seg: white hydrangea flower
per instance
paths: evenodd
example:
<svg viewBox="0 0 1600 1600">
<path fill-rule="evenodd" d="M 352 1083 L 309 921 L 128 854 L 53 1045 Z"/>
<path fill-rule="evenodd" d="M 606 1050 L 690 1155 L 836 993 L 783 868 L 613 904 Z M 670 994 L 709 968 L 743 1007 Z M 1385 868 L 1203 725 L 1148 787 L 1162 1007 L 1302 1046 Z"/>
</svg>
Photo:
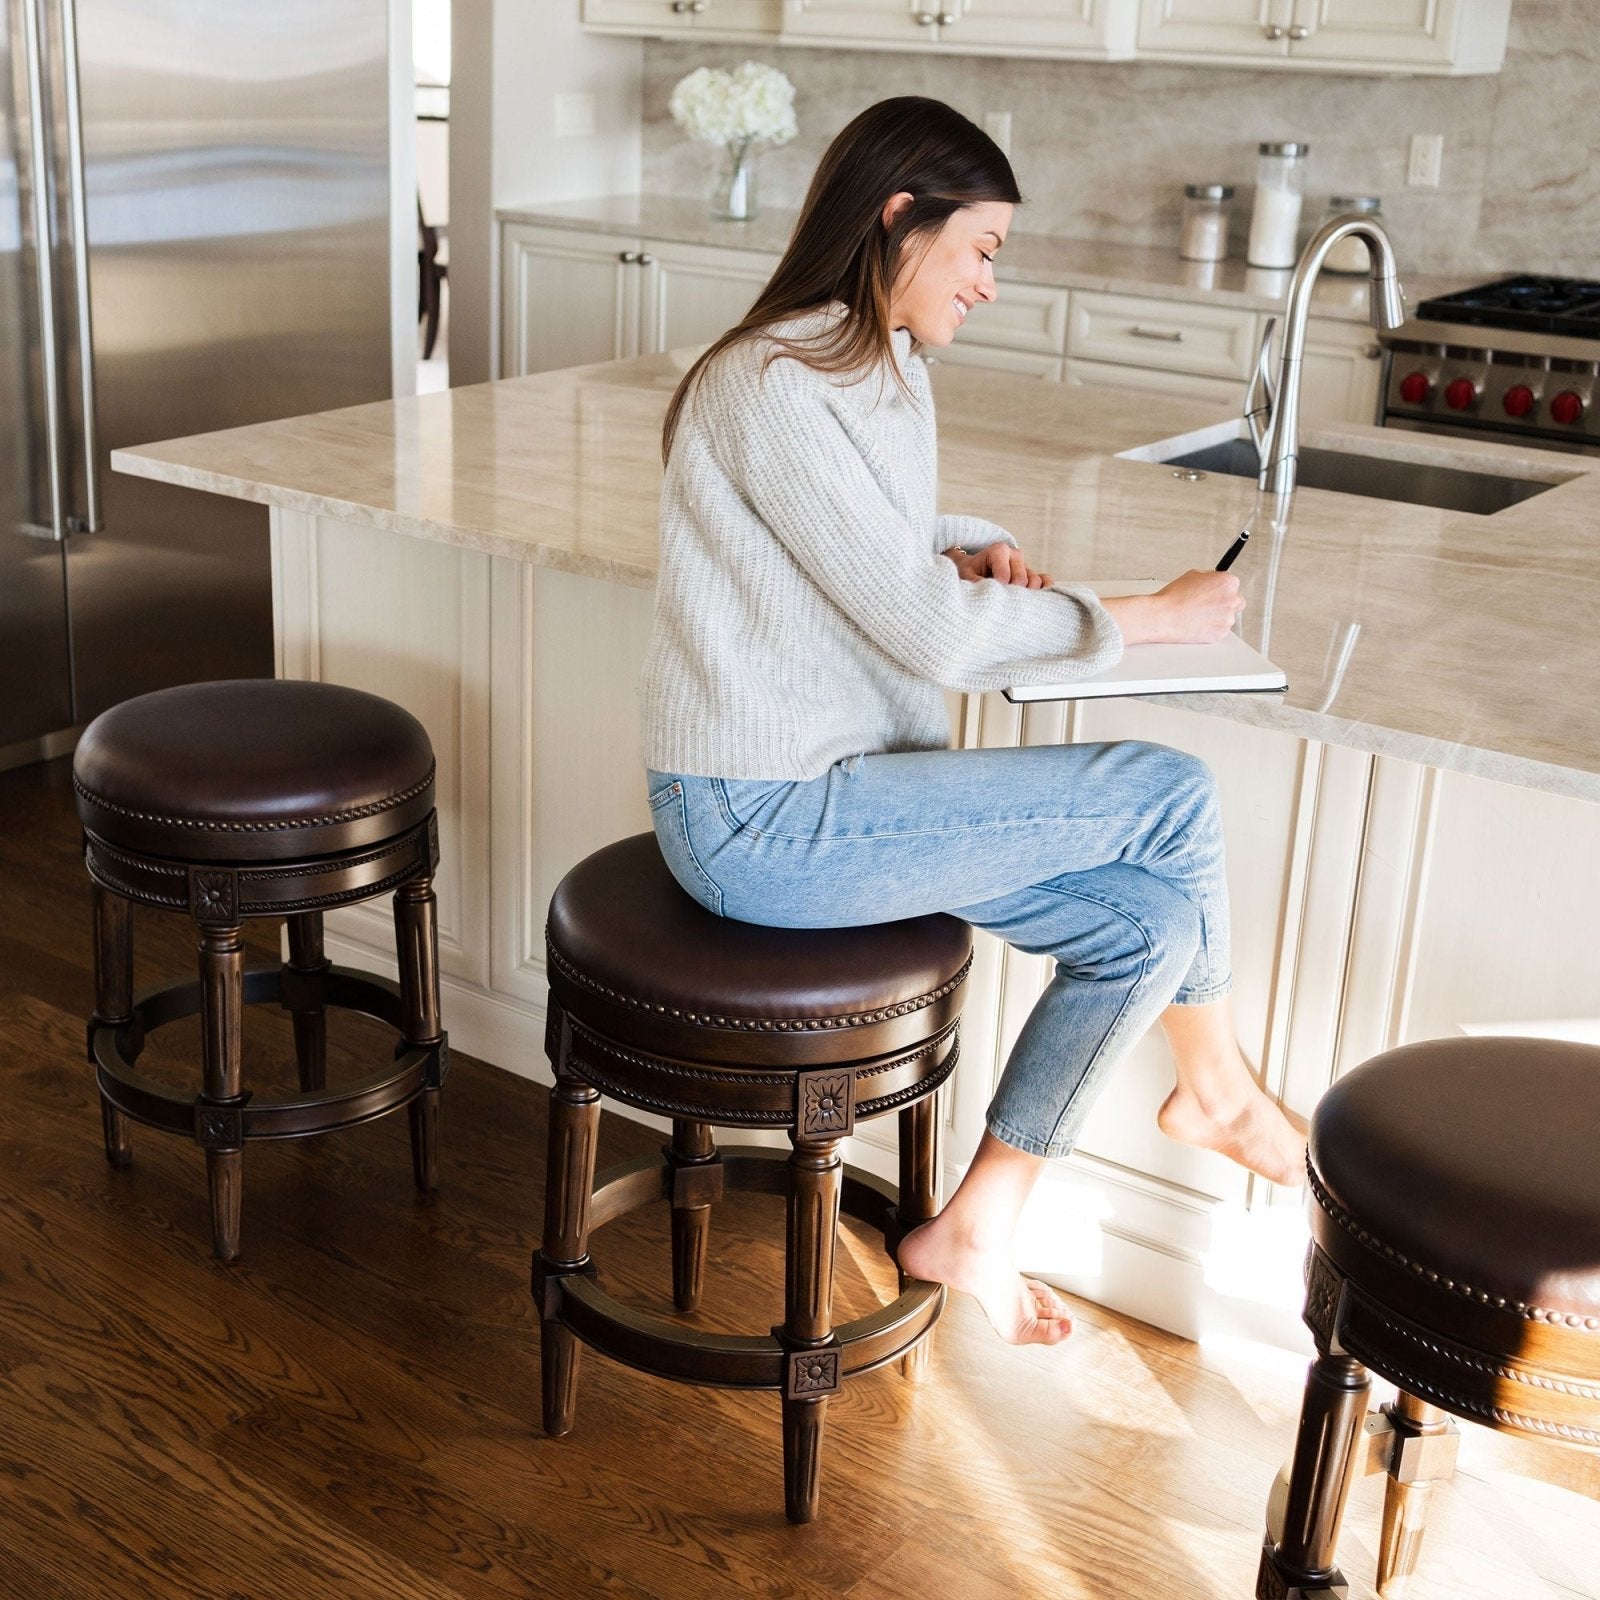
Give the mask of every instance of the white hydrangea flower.
<svg viewBox="0 0 1600 1600">
<path fill-rule="evenodd" d="M 794 86 L 781 70 L 748 60 L 734 70 L 700 67 L 681 79 L 670 94 L 669 109 L 675 122 L 692 138 L 709 143 L 735 145 L 758 141 L 779 145 L 797 136 L 797 125 L 794 113 Z"/>
</svg>

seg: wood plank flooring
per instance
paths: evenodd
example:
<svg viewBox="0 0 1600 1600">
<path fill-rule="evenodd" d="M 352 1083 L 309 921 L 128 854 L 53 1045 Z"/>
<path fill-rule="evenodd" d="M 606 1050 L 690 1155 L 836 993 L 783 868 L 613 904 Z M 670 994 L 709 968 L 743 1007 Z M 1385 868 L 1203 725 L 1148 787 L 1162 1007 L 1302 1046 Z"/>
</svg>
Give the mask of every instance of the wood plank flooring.
<svg viewBox="0 0 1600 1600">
<path fill-rule="evenodd" d="M 891 1370 L 854 1380 L 829 1412 L 821 1519 L 797 1530 L 782 1520 L 778 1407 L 774 1396 L 693 1390 L 586 1358 L 575 1432 L 555 1442 L 537 1432 L 538 1355 L 527 1273 L 542 1204 L 543 1089 L 459 1055 L 446 1091 L 439 1196 L 414 1196 L 402 1116 L 337 1136 L 247 1151 L 242 1261 L 227 1269 L 211 1260 L 201 1154 L 185 1141 L 136 1128 L 133 1167 L 108 1168 L 82 1035 L 89 998 L 87 908 L 65 761 L 0 775 L 0 1595 L 10 1600 L 443 1600 L 532 1596 L 808 1600 L 1244 1599 L 1251 1594 L 1266 1489 L 1292 1438 L 1302 1363 L 1257 1345 L 1198 1347 L 1089 1305 L 1063 1350 L 1015 1352 L 997 1344 L 971 1304 L 954 1302 L 939 1328 L 930 1383 L 913 1389 Z M 1594 1458 L 1468 1430 L 1460 1473 L 1438 1504 L 1412 1600 L 1600 1600 L 1600 1478 Z M 744 1196 L 717 1212 L 706 1321 L 762 1329 L 782 1314 L 779 1204 Z M 603 1277 L 620 1295 L 667 1310 L 666 1217 L 652 1211 L 610 1226 L 597 1239 Z M 138 984 L 168 981 L 192 960 L 183 919 L 137 915 Z M 1340 1551 L 1355 1600 L 1370 1598 L 1380 1484 L 1358 1484 Z M 863 1234 L 840 1250 L 840 1308 L 848 1315 L 890 1288 L 888 1265 Z M 291 1051 L 283 1019 L 257 1009 L 249 1018 L 247 1083 L 284 1082 Z M 375 1024 L 337 1018 L 330 1071 L 353 1071 L 387 1048 Z M 192 1082 L 195 1038 L 176 1024 L 148 1055 L 179 1081 Z M 651 1149 L 657 1136 L 608 1115 L 601 1163 Z M 252 935 L 262 960 L 275 956 L 272 929 Z"/>
</svg>

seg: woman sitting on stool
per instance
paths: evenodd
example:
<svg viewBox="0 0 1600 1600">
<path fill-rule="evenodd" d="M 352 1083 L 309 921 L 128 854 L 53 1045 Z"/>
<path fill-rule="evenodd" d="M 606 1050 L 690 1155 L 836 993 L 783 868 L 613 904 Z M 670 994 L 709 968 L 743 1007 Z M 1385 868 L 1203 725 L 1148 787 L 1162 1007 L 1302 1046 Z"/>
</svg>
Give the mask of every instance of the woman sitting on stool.
<svg viewBox="0 0 1600 1600">
<path fill-rule="evenodd" d="M 749 314 L 691 367 L 667 411 L 656 624 L 643 682 L 644 743 L 655 832 L 673 876 L 701 905 L 721 916 L 780 927 L 839 927 L 949 912 L 1057 965 L 1007 1061 L 975 1159 L 945 1211 L 904 1238 L 898 1257 L 905 1272 L 974 1294 L 1003 1339 L 1054 1344 L 1070 1332 L 1069 1308 L 1048 1286 L 1018 1276 L 1011 1254 L 1017 1218 L 1046 1160 L 1068 1152 L 1107 1073 L 1158 1018 L 1174 1055 L 1177 1081 L 1158 1118 L 1169 1137 L 1217 1151 L 1279 1184 L 1301 1181 L 1304 1141 L 1254 1079 L 1234 1036 L 1222 835 L 1212 774 L 1194 757 L 1140 742 L 952 751 L 942 690 L 977 692 L 1098 672 L 1128 643 L 1220 641 L 1244 605 L 1231 574 L 1189 571 L 1153 595 L 1105 600 L 1031 569 L 1009 533 L 977 518 L 937 514 L 935 420 L 921 346 L 948 345 L 973 305 L 997 297 L 993 266 L 1020 198 L 1006 155 L 977 127 L 943 103 L 907 96 L 869 107 L 836 138 L 819 165 L 788 251 Z"/>
</svg>

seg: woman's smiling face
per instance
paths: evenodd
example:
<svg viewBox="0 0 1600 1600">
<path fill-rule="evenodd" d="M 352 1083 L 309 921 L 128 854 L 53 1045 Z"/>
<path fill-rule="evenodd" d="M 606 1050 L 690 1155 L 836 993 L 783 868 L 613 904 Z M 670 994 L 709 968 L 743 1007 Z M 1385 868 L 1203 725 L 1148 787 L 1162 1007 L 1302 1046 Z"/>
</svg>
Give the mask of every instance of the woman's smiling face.
<svg viewBox="0 0 1600 1600">
<path fill-rule="evenodd" d="M 1015 208 L 1008 202 L 990 201 L 966 205 L 952 214 L 935 236 L 911 241 L 903 255 L 890 296 L 890 327 L 906 329 L 922 344 L 943 347 L 951 342 L 974 303 L 996 299 L 993 257 L 1004 241 Z M 883 208 L 886 225 L 912 197 L 908 194 L 894 196 Z"/>
</svg>

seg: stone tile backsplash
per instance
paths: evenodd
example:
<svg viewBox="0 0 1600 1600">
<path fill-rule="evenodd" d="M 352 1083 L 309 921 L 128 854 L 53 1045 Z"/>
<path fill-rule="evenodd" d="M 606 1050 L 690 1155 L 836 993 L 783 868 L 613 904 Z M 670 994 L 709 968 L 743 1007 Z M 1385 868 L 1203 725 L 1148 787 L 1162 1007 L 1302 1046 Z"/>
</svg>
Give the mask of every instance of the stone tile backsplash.
<svg viewBox="0 0 1600 1600">
<path fill-rule="evenodd" d="M 1165 65 L 1105 64 L 795 48 L 755 50 L 737 46 L 651 41 L 645 44 L 643 181 L 650 192 L 695 196 L 709 188 L 713 152 L 684 139 L 665 110 L 672 84 L 698 64 L 733 66 L 752 54 L 780 66 L 796 84 L 800 135 L 790 145 L 761 153 L 762 196 L 775 205 L 797 206 L 818 156 L 832 135 L 862 107 L 889 94 L 918 93 L 944 99 L 976 118 L 993 109 L 1013 115 L 1012 159 L 1027 202 L 1017 221 L 1030 232 L 1176 249 L 1182 184 L 1222 180 L 1236 185 L 1231 254 L 1242 254 L 1259 140 L 1296 138 L 1310 142 L 1305 223 L 1316 221 L 1330 193 L 1379 193 L 1403 266 L 1436 274 L 1526 270 L 1600 276 L 1600 6 L 1551 0 L 1514 0 L 1507 63 L 1496 77 L 1380 78 Z M 1435 190 L 1404 187 L 1406 149 L 1412 133 L 1444 133 L 1442 184 Z"/>
</svg>

